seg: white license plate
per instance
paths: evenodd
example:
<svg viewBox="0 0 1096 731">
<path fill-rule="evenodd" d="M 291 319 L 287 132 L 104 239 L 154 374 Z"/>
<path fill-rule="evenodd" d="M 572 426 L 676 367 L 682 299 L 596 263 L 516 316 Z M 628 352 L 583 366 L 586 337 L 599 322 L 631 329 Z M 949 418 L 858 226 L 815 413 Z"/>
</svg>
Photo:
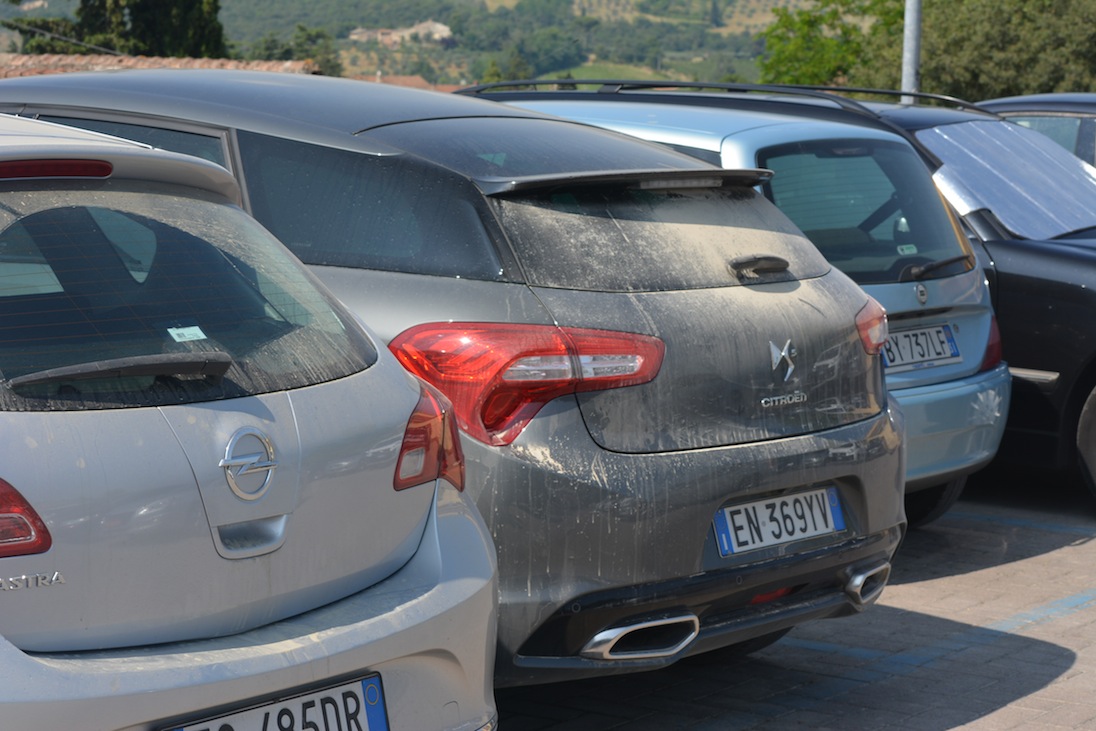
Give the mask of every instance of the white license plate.
<svg viewBox="0 0 1096 731">
<path fill-rule="evenodd" d="M 949 324 L 926 328 L 896 331 L 891 333 L 883 349 L 885 366 L 889 372 L 897 372 L 932 367 L 961 361 L 961 355 Z"/>
<path fill-rule="evenodd" d="M 178 728 L 174 731 L 351 731 L 388 731 L 389 727 L 380 676 L 374 675 L 358 681 L 272 703 Z"/>
<path fill-rule="evenodd" d="M 727 507 L 717 511 L 714 522 L 719 550 L 724 557 L 753 550 L 787 543 L 811 537 L 839 532 L 846 528 L 837 488 L 830 487 Z"/>
</svg>

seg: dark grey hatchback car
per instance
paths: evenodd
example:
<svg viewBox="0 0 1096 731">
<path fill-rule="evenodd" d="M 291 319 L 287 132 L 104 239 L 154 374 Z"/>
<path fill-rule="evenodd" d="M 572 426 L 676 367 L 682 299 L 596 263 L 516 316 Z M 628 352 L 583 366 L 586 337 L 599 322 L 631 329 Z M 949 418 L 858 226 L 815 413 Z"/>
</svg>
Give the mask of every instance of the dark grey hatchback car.
<svg viewBox="0 0 1096 731">
<path fill-rule="evenodd" d="M 243 184 L 248 209 L 295 252 L 354 311 L 366 319 L 406 367 L 449 395 L 462 429 L 469 489 L 497 542 L 500 588 L 497 685 L 513 685 L 656 668 L 691 654 L 734 644 L 763 645 L 804 621 L 853 613 L 876 601 L 905 526 L 902 495 L 905 453 L 901 417 L 887 399 L 878 352 L 887 335 L 883 309 L 824 259 L 787 218 L 754 190 L 766 171 L 728 171 L 634 138 L 485 101 L 341 79 L 217 71 L 151 71 L 33 77 L 0 81 L 0 108 L 204 156 L 231 169 Z"/>
</svg>

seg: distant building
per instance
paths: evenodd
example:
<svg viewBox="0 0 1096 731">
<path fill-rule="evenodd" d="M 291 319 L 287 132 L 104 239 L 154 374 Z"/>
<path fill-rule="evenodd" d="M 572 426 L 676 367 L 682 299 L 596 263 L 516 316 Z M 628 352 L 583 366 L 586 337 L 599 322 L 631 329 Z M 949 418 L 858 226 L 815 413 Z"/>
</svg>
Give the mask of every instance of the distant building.
<svg viewBox="0 0 1096 731">
<path fill-rule="evenodd" d="M 415 37 L 423 41 L 445 45 L 452 41 L 452 31 L 447 25 L 431 20 L 427 20 L 409 28 L 393 29 L 373 29 L 357 28 L 349 33 L 349 40 L 363 42 L 375 41 L 386 48 L 394 49 Z"/>
</svg>

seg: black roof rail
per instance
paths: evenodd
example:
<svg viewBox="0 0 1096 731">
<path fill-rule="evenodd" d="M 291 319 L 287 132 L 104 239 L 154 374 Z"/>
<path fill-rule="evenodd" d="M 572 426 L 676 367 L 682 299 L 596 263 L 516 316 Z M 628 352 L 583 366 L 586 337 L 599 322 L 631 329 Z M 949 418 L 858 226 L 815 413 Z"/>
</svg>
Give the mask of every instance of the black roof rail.
<svg viewBox="0 0 1096 731">
<path fill-rule="evenodd" d="M 600 79 L 528 79 L 491 82 L 467 87 L 457 90 L 456 94 L 475 95 L 497 91 L 508 91 L 536 90 L 546 87 L 554 87 L 558 90 L 575 90 L 580 86 L 596 86 L 598 93 L 610 94 L 629 90 L 656 90 L 691 89 L 701 91 L 756 92 L 802 96 L 829 101 L 837 106 L 871 116 L 876 116 L 861 104 L 840 94 L 841 88 L 814 87 L 801 85 L 762 84 L 660 80 Z"/>
<path fill-rule="evenodd" d="M 794 88 L 807 90 L 831 92 L 839 95 L 844 94 L 865 94 L 890 97 L 907 97 L 917 100 L 924 100 L 940 102 L 966 110 L 982 112 L 986 111 L 974 103 L 954 96 L 927 92 L 872 88 L 868 87 L 847 87 L 816 85 L 785 85 Z"/>
<path fill-rule="evenodd" d="M 493 82 L 471 86 L 458 90 L 457 94 L 476 95 L 500 91 L 535 91 L 550 87 L 560 90 L 576 90 L 580 87 L 596 87 L 596 93 L 612 94 L 623 91 L 688 89 L 701 91 L 749 92 L 808 97 L 828 101 L 841 108 L 875 118 L 879 115 L 848 94 L 860 94 L 887 97 L 908 97 L 916 100 L 935 101 L 965 110 L 985 113 L 987 112 L 973 103 L 954 96 L 924 92 L 862 87 L 786 84 L 757 84 L 747 83 L 658 80 L 603 79 L 527 79 Z"/>
</svg>

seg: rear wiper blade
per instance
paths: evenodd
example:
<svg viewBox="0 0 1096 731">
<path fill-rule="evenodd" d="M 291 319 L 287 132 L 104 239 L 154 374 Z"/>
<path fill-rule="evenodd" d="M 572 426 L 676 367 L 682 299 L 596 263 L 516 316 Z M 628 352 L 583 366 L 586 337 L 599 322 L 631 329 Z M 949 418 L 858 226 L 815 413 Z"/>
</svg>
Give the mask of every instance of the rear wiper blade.
<svg viewBox="0 0 1096 731">
<path fill-rule="evenodd" d="M 928 274 L 939 269 L 964 261 L 969 262 L 973 256 L 969 254 L 965 254 L 928 263 L 928 264 L 912 267 L 909 271 L 912 278 L 916 280 L 924 279 Z"/>
<path fill-rule="evenodd" d="M 11 378 L 6 382 L 11 388 L 56 382 L 137 376 L 196 376 L 220 379 L 234 363 L 230 354 L 218 351 L 197 352 L 156 354 L 107 359 L 48 369 Z"/>
<path fill-rule="evenodd" d="M 731 260 L 728 264 L 729 268 L 739 277 L 755 278 L 767 274 L 774 274 L 787 271 L 790 265 L 788 261 L 778 256 L 770 255 L 749 255 Z"/>
</svg>

